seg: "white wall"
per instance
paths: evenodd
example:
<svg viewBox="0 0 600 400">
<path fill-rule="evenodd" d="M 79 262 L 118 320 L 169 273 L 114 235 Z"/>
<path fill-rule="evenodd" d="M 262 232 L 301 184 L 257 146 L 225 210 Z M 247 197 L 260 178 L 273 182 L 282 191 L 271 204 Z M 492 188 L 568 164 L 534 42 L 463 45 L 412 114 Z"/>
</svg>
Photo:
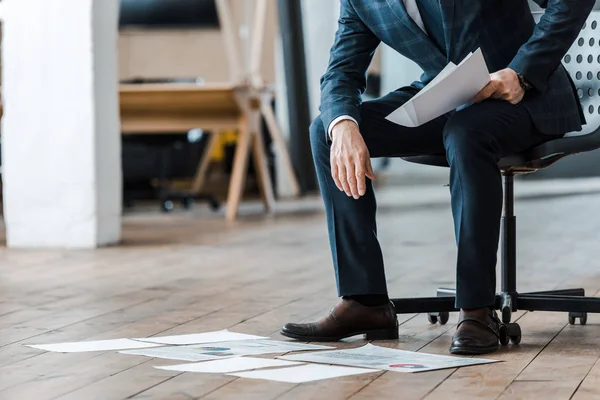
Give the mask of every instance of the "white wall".
<svg viewBox="0 0 600 400">
<path fill-rule="evenodd" d="M 4 115 L 2 122 L 2 145 L 4 213 L 8 246 L 32 248 L 43 247 L 88 248 L 116 242 L 120 239 L 121 191 L 121 170 L 117 72 L 117 0 L 5 0 L 3 5 L 2 88 Z"/>
</svg>

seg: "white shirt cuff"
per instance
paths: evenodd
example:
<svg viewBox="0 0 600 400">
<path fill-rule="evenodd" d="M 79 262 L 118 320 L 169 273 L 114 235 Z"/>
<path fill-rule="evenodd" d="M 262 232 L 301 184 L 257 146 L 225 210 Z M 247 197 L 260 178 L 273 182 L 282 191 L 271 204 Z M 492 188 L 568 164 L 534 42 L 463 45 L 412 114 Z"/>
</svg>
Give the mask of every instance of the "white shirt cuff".
<svg viewBox="0 0 600 400">
<path fill-rule="evenodd" d="M 331 134 L 335 125 L 344 120 L 348 120 L 353 121 L 358 126 L 358 122 L 352 117 L 347 115 L 343 115 L 334 119 L 330 124 L 328 128 L 328 134 L 330 141 L 332 138 Z"/>
</svg>

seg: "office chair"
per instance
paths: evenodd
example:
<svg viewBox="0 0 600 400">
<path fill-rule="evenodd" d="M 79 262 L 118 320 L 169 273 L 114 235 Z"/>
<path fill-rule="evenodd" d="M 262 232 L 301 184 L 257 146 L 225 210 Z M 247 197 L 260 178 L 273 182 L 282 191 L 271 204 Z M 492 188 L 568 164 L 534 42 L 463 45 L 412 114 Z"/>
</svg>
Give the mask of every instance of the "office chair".
<svg viewBox="0 0 600 400">
<path fill-rule="evenodd" d="M 501 329 L 501 344 L 506 345 L 510 342 L 517 345 L 521 340 L 521 329 L 517 323 L 511 323 L 511 314 L 518 310 L 568 312 L 568 322 L 573 325 L 578 319 L 581 326 L 587 323 L 587 313 L 600 313 L 600 298 L 585 297 L 585 292 L 583 288 L 529 293 L 518 293 L 517 288 L 516 230 L 516 218 L 514 212 L 514 175 L 531 173 L 548 167 L 567 156 L 600 148 L 600 7 L 597 3 L 577 39 L 565 57 L 563 64 L 574 80 L 586 116 L 587 124 L 581 132 L 569 133 L 563 138 L 550 141 L 520 154 L 504 158 L 499 163 L 504 183 L 504 207 L 502 219 L 501 246 L 501 290 L 496 296 L 495 309 L 501 311 L 502 324 Z M 455 307 L 455 289 L 438 289 L 437 297 L 392 299 L 397 314 L 428 313 L 429 322 L 444 324 L 449 320 L 449 312 L 458 311 Z M 404 157 L 405 161 L 434 166 L 448 167 L 445 156 Z"/>
</svg>

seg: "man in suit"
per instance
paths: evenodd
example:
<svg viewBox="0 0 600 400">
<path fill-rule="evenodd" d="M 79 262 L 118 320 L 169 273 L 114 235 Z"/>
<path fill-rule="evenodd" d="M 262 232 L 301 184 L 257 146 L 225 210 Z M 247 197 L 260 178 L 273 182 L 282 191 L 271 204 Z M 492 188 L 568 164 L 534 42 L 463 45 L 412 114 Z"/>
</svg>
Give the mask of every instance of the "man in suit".
<svg viewBox="0 0 600 400">
<path fill-rule="evenodd" d="M 496 288 L 495 273 L 502 204 L 501 176 L 497 163 L 502 158 L 581 128 L 585 121 L 573 83 L 560 62 L 576 38 L 593 7 L 595 0 L 534 0 L 546 11 L 536 26 L 526 0 L 341 0 L 341 14 L 328 68 L 321 81 L 321 115 L 311 124 L 310 135 L 314 159 L 324 203 L 340 301 L 328 315 L 313 323 L 305 324 L 288 323 L 281 330 L 282 335 L 305 341 L 333 341 L 358 334 L 366 334 L 368 339 L 398 339 L 398 325 L 393 306 L 388 298 L 382 253 L 376 234 L 376 203 L 371 180 L 375 179 L 369 158 L 376 157 L 445 154 L 450 166 L 451 202 L 458 250 L 456 307 L 460 309 L 459 323 L 449 351 L 456 354 L 485 354 L 499 347 L 499 321 L 493 309 Z M 451 61 L 456 64 L 480 47 L 491 73 L 491 82 L 467 105 L 416 128 L 401 127 L 384 118 L 416 94 Z M 419 81 L 374 100 L 361 103 L 361 95 L 366 87 L 365 75 L 376 48 L 382 42 L 417 63 L 424 71 Z"/>
</svg>

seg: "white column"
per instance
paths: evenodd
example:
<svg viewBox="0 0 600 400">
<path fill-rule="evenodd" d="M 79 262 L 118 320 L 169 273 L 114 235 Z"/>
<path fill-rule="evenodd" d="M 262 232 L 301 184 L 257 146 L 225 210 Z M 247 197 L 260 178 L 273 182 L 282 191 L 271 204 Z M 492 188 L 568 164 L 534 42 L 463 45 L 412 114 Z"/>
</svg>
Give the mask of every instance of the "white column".
<svg viewBox="0 0 600 400">
<path fill-rule="evenodd" d="M 49 247 L 68 248 L 91 248 L 119 241 L 122 196 L 117 68 L 117 36 L 118 0 L 3 0 L 2 87 L 3 116 L 2 125 L 2 171 L 5 221 L 8 247 L 31 248 Z"/>
</svg>

